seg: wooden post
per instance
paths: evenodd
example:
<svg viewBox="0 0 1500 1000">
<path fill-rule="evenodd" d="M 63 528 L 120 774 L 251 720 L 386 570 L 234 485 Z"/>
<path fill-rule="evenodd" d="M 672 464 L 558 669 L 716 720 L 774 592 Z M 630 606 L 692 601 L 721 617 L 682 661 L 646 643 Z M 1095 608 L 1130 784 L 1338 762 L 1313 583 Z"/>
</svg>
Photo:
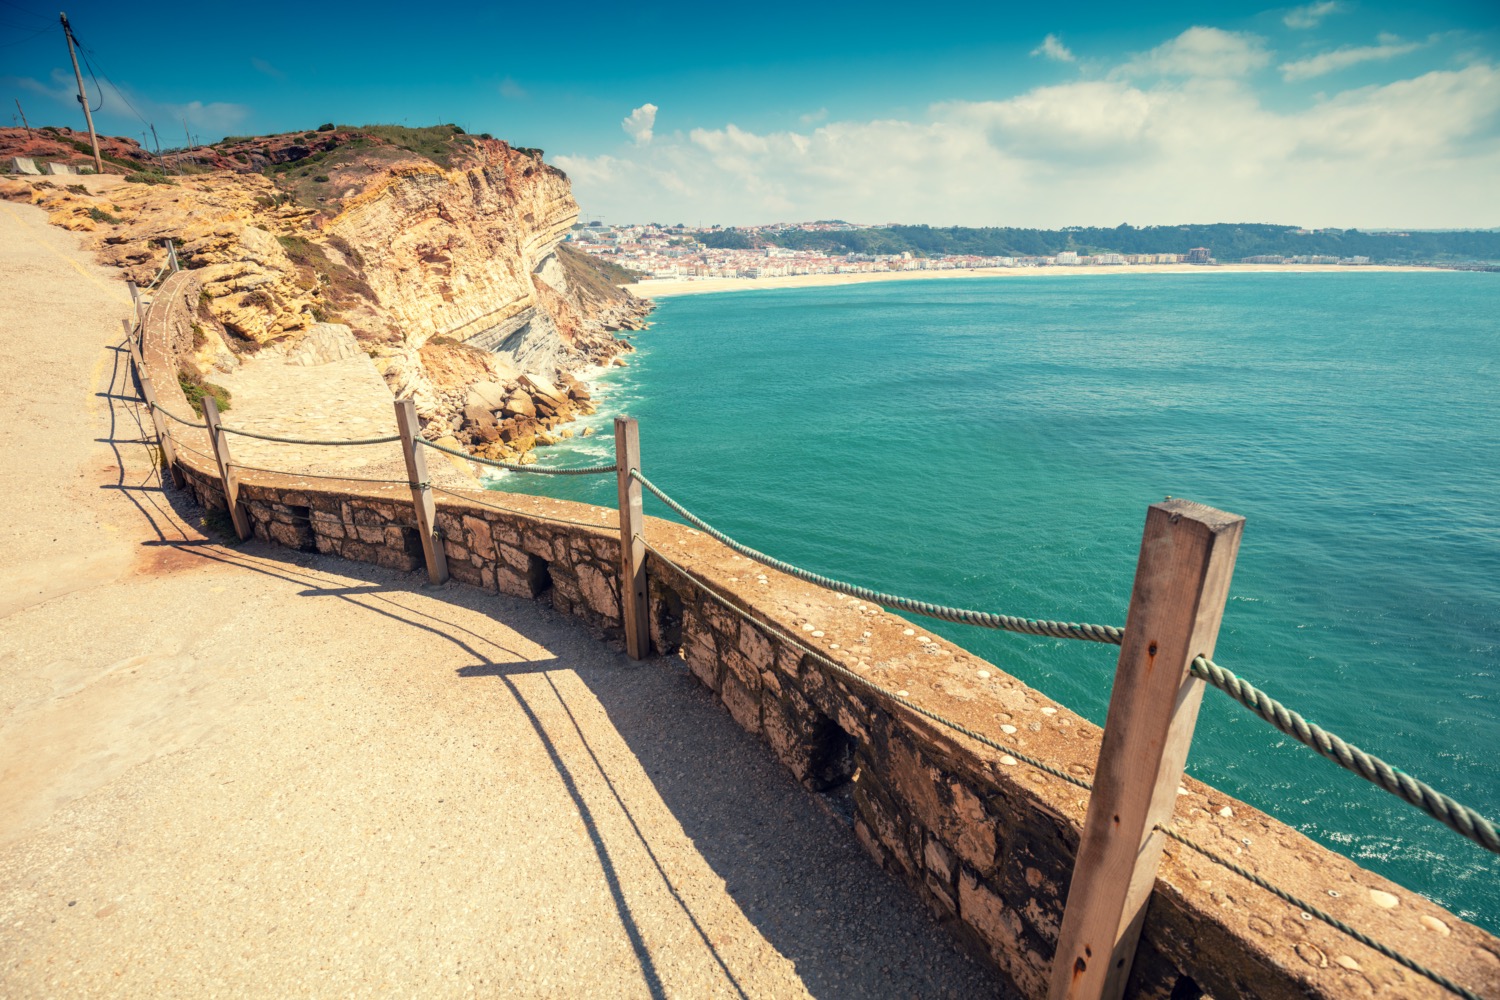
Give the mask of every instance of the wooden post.
<svg viewBox="0 0 1500 1000">
<path fill-rule="evenodd" d="M 170 271 L 175 274 L 180 270 L 180 266 L 174 240 L 169 238 L 164 241 L 168 252 L 168 259 L 170 266 Z"/>
<path fill-rule="evenodd" d="M 637 421 L 628 417 L 616 417 L 615 422 L 619 523 L 620 534 L 622 615 L 626 634 L 626 652 L 632 659 L 643 660 L 649 655 L 650 635 L 648 614 L 649 604 L 645 566 L 644 521 L 641 485 L 630 474 L 632 470 L 640 471 L 639 429 Z"/>
<path fill-rule="evenodd" d="M 220 417 L 216 403 L 212 396 L 206 394 L 203 398 L 203 414 L 208 430 L 209 441 L 218 466 L 227 504 L 237 536 L 242 540 L 248 539 L 252 533 L 248 516 L 238 500 L 238 478 L 231 466 L 231 456 L 227 440 L 222 432 Z"/>
<path fill-rule="evenodd" d="M 185 486 L 185 480 L 176 462 L 175 447 L 164 417 L 157 408 L 154 389 L 144 364 L 141 346 L 134 336 L 129 320 L 122 320 L 132 361 L 141 392 L 156 432 L 161 455 L 162 466 L 169 472 L 175 486 L 181 488 Z"/>
<path fill-rule="evenodd" d="M 133 303 L 137 324 L 140 324 L 144 321 L 142 300 L 139 291 L 138 287 L 132 279 L 127 279 L 126 283 Z"/>
<path fill-rule="evenodd" d="M 415 443 L 420 429 L 412 400 L 395 400 L 395 413 L 411 489 L 418 530 L 422 541 L 424 556 L 431 583 L 440 584 L 448 581 L 449 575 L 444 548 L 435 531 L 435 504 L 429 484 L 424 454 Z"/>
<path fill-rule="evenodd" d="M 1049 1000 L 1117 998 L 1123 994 L 1156 876 L 1164 840 L 1156 826 L 1170 821 L 1205 685 L 1190 675 L 1189 664 L 1198 655 L 1212 657 L 1245 519 L 1188 501 L 1171 499 L 1149 507 L 1092 793 L 1070 886 L 1050 983 Z"/>
</svg>

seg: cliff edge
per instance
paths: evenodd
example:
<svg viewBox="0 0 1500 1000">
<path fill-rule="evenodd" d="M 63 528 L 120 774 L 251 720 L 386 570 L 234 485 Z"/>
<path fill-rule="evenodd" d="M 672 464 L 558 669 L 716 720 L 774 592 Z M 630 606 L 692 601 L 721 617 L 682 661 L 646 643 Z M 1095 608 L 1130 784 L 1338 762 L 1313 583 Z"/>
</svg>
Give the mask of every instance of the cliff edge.
<svg viewBox="0 0 1500 1000">
<path fill-rule="evenodd" d="M 566 174 L 544 162 L 541 152 L 450 127 L 326 126 L 315 131 L 262 137 L 235 137 L 164 160 L 146 155 L 126 139 L 110 139 L 109 176 L 17 176 L 0 180 L 0 194 L 46 208 L 53 223 L 88 235 L 91 250 L 144 287 L 163 265 L 165 240 L 175 243 L 182 267 L 202 271 L 195 373 L 210 380 L 254 357 L 307 365 L 361 349 L 373 359 L 396 397 L 414 400 L 427 437 L 462 444 L 475 454 L 521 462 L 560 425 L 593 408 L 588 389 L 576 376 L 584 367 L 611 363 L 632 347 L 614 331 L 640 328 L 649 306 L 623 290 L 589 257 L 571 252 L 562 242 L 579 215 Z M 63 147 L 77 140 L 64 130 L 0 129 L 0 163 L 50 137 Z"/>
</svg>

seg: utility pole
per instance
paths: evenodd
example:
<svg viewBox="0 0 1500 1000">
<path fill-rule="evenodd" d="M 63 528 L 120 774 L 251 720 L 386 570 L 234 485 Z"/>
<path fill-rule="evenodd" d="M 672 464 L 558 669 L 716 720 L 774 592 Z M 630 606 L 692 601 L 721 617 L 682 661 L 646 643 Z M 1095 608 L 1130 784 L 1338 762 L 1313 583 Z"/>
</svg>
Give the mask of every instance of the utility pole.
<svg viewBox="0 0 1500 1000">
<path fill-rule="evenodd" d="M 96 173 L 103 174 L 102 160 L 97 137 L 75 50 L 75 40 L 65 12 L 61 13 L 60 19 L 65 35 L 79 91 L 78 99 L 83 109 L 90 137 Z"/>
<path fill-rule="evenodd" d="M 156 130 L 153 122 L 150 126 L 151 133 L 156 155 L 158 159 L 160 158 L 161 150 Z"/>
<path fill-rule="evenodd" d="M 21 120 L 23 126 L 26 130 L 28 135 L 28 140 L 34 137 L 21 105 L 18 98 L 15 101 Z"/>
</svg>

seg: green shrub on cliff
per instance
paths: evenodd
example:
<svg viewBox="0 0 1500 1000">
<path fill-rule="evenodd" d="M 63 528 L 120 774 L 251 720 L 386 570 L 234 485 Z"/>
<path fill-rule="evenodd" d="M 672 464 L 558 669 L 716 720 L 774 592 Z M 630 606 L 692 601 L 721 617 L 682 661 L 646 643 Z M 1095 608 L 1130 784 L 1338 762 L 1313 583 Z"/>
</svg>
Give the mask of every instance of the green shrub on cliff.
<svg viewBox="0 0 1500 1000">
<path fill-rule="evenodd" d="M 221 386 L 205 382 L 200 374 L 184 365 L 179 368 L 179 385 L 196 415 L 203 416 L 203 399 L 207 396 L 211 396 L 221 412 L 230 410 L 232 399 L 230 391 Z"/>
</svg>

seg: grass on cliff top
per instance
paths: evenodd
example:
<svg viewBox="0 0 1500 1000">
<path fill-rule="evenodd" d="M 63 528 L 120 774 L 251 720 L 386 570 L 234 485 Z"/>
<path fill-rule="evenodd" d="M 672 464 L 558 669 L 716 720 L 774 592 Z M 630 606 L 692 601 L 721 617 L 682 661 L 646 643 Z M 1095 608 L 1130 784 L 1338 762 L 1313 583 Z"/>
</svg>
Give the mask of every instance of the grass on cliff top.
<svg viewBox="0 0 1500 1000">
<path fill-rule="evenodd" d="M 419 128 L 391 125 L 339 126 L 346 129 L 375 137 L 401 149 L 426 158 L 446 168 L 451 167 L 453 154 L 460 148 L 472 144 L 473 140 L 458 125 L 447 124 Z"/>
</svg>

